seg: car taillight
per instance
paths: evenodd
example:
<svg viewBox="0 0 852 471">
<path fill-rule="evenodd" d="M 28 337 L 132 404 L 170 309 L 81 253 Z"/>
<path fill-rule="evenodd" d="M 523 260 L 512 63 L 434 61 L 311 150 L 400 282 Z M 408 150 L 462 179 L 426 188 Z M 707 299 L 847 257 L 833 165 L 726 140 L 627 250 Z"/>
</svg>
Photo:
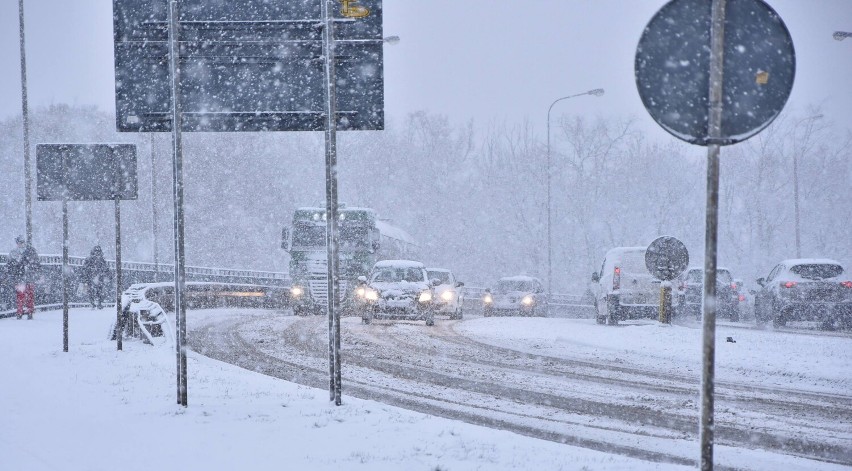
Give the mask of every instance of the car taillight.
<svg viewBox="0 0 852 471">
<path fill-rule="evenodd" d="M 614 268 L 613 283 L 613 289 L 616 290 L 620 289 L 620 275 L 621 271 L 619 266 Z"/>
<path fill-rule="evenodd" d="M 782 282 L 781 285 L 782 287 L 787 288 L 792 288 L 796 286 L 797 284 L 796 282 L 792 281 L 788 281 L 786 282 Z"/>
<path fill-rule="evenodd" d="M 736 290 L 737 290 L 737 284 L 732 282 L 730 285 L 731 289 Z"/>
<path fill-rule="evenodd" d="M 738 298 L 740 302 L 744 302 L 746 299 L 745 295 L 741 294 L 738 297 Z"/>
<path fill-rule="evenodd" d="M 843 281 L 842 283 L 841 281 L 841 286 L 845 287 L 846 288 L 852 288 L 852 281 Z"/>
</svg>

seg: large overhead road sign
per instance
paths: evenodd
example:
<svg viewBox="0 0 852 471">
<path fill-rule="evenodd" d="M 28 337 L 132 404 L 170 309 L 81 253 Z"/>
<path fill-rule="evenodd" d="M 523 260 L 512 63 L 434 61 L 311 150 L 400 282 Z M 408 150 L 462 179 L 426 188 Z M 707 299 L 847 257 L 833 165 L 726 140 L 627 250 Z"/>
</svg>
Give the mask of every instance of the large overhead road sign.
<svg viewBox="0 0 852 471">
<path fill-rule="evenodd" d="M 229 1 L 181 0 L 179 29 L 180 49 L 180 100 L 182 112 L 182 131 L 316 131 L 325 129 L 323 118 L 325 106 L 324 63 L 322 52 L 322 0 L 235 0 Z M 117 130 L 133 132 L 170 131 L 172 119 L 168 51 L 168 0 L 113 0 Z M 380 130 L 384 126 L 382 0 L 360 0 L 356 2 L 335 2 L 335 63 L 338 130 Z"/>
</svg>

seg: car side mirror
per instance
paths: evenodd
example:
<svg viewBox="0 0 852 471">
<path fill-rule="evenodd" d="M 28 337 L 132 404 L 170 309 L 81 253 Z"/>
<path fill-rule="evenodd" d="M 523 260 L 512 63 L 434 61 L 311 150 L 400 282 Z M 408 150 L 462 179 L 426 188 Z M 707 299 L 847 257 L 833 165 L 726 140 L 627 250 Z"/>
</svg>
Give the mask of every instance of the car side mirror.
<svg viewBox="0 0 852 471">
<path fill-rule="evenodd" d="M 281 248 L 285 250 L 289 251 L 291 247 L 290 240 L 290 231 L 288 227 L 284 227 L 282 230 L 282 237 Z"/>
<path fill-rule="evenodd" d="M 438 286 L 441 284 L 441 280 L 436 278 L 435 278 L 431 280 L 431 284 L 433 287 Z"/>
<path fill-rule="evenodd" d="M 599 282 L 600 280 L 599 274 L 597 272 L 593 272 L 591 276 L 592 283 L 593 282 Z"/>
<path fill-rule="evenodd" d="M 761 277 L 756 280 L 756 281 L 762 288 L 765 284 L 765 278 Z"/>
<path fill-rule="evenodd" d="M 486 292 L 484 293 L 491 293 L 491 292 L 490 288 L 486 288 L 484 291 Z"/>
<path fill-rule="evenodd" d="M 756 294 L 756 290 L 752 289 L 751 289 L 749 290 L 748 290 L 750 294 L 754 295 Z"/>
<path fill-rule="evenodd" d="M 456 283 L 456 287 L 463 287 L 464 285 L 464 283 L 460 281 L 459 281 L 457 282 Z"/>
<path fill-rule="evenodd" d="M 365 276 L 359 276 L 357 279 L 358 281 L 362 283 L 366 283 L 367 281 L 367 277 Z"/>
</svg>

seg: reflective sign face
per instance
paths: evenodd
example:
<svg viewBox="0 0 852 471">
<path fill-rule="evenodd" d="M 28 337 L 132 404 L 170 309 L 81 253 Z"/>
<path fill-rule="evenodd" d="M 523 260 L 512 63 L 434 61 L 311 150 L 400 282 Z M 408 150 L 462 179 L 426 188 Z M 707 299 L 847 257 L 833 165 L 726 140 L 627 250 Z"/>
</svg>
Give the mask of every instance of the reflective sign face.
<svg viewBox="0 0 852 471">
<path fill-rule="evenodd" d="M 132 200 L 137 198 L 136 146 L 131 144 L 38 144 L 36 148 L 37 164 L 37 196 L 39 201 L 56 201 L 65 199 L 73 201 L 112 200 L 117 196 L 123 200 Z"/>
<path fill-rule="evenodd" d="M 674 279 L 682 273 L 687 267 L 689 263 L 689 255 L 686 247 L 680 240 L 666 235 L 655 240 L 650 244 L 645 253 L 645 259 L 646 267 L 650 273 L 660 280 L 669 281 Z"/>
<path fill-rule="evenodd" d="M 181 0 L 180 5 L 180 95 L 184 131 L 307 131 L 324 129 L 325 92 L 322 47 L 323 23 L 321 13 L 322 0 Z M 117 127 L 119 131 L 171 131 L 171 91 L 168 50 L 168 0 L 113 0 L 114 21 Z M 335 1 L 335 78 L 339 130 L 381 130 L 384 124 L 382 7 L 381 0 Z"/>
<path fill-rule="evenodd" d="M 652 19 L 644 31 L 637 48 L 635 70 L 638 91 L 645 107 L 658 124 L 673 135 L 690 143 L 704 145 L 708 144 L 711 7 L 713 0 L 673 0 L 662 8 Z M 727 0 L 725 18 L 721 144 L 730 144 L 747 139 L 761 131 L 780 113 L 791 93 L 795 70 L 795 55 L 791 37 L 781 18 L 761 0 Z"/>
</svg>

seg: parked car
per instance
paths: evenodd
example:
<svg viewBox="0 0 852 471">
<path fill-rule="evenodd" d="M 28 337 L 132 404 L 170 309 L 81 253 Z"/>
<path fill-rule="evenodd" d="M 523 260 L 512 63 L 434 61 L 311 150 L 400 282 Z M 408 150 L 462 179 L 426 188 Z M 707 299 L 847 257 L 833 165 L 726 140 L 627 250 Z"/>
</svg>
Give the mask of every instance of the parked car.
<svg viewBox="0 0 852 471">
<path fill-rule="evenodd" d="M 649 273 L 645 264 L 646 247 L 616 247 L 606 253 L 599 272 L 593 272 L 591 289 L 594 295 L 597 324 L 615 325 L 621 320 L 643 318 L 657 318 L 659 314 L 660 282 Z"/>
<path fill-rule="evenodd" d="M 427 326 L 434 326 L 434 284 L 429 280 L 425 266 L 421 262 L 406 260 L 384 260 L 376 263 L 367 277 L 359 277 L 360 286 L 356 289 L 356 308 L 365 324 L 370 324 L 373 319 L 404 319 L 425 320 Z"/>
<path fill-rule="evenodd" d="M 465 284 L 456 280 L 454 275 L 450 270 L 441 268 L 427 268 L 427 276 L 430 281 L 438 280 L 440 282 L 434 288 L 435 297 L 433 301 L 435 313 L 448 315 L 450 319 L 463 319 L 463 310 L 464 294 L 462 288 Z"/>
<path fill-rule="evenodd" d="M 761 288 L 755 292 L 755 317 L 759 326 L 770 321 L 776 326 L 784 326 L 789 321 L 815 321 L 820 323 L 821 328 L 832 329 L 837 327 L 846 328 L 852 327 L 852 278 L 837 261 L 827 259 L 792 259 L 782 261 L 773 268 L 768 275 L 757 280 Z"/>
<path fill-rule="evenodd" d="M 703 311 L 703 299 L 704 285 L 703 281 L 704 267 L 691 267 L 682 274 L 677 280 L 677 294 L 676 313 L 680 316 L 690 316 L 697 319 L 701 318 Z M 729 269 L 719 267 L 716 271 L 716 316 L 727 318 L 734 322 L 739 322 L 740 312 L 739 288 L 733 278 Z"/>
<path fill-rule="evenodd" d="M 548 308 L 547 296 L 539 279 L 533 277 L 520 275 L 501 278 L 492 289 L 487 289 L 483 301 L 483 315 L 487 317 L 497 315 L 514 315 L 547 317 Z"/>
</svg>

